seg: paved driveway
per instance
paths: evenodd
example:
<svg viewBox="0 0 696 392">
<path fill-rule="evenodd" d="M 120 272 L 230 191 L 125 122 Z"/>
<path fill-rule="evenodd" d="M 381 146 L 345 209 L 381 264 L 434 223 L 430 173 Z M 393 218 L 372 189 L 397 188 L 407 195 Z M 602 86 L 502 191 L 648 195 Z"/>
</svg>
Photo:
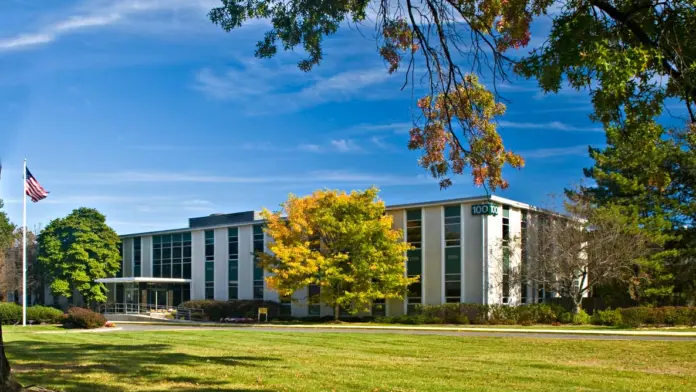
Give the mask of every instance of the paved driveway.
<svg viewBox="0 0 696 392">
<path fill-rule="evenodd" d="M 304 328 L 300 327 L 288 328 L 266 327 L 199 327 L 176 325 L 156 325 L 119 323 L 120 330 L 112 333 L 142 331 L 185 331 L 197 330 L 220 331 L 251 332 L 294 333 L 348 333 L 371 334 L 392 334 L 425 335 L 457 336 L 466 337 L 491 337 L 514 338 L 555 339 L 580 340 L 628 340 L 651 341 L 696 341 L 696 337 L 660 336 L 603 335 L 593 335 L 550 333 L 524 333 L 483 331 L 479 332 L 463 331 L 459 332 L 455 331 L 420 330 L 395 330 L 335 328 Z"/>
</svg>

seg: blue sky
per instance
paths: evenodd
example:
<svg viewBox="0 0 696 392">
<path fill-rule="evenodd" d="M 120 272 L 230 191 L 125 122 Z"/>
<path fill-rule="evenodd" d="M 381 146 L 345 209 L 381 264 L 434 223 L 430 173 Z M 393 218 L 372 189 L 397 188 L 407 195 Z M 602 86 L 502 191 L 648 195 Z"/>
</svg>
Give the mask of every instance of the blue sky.
<svg viewBox="0 0 696 392">
<path fill-rule="evenodd" d="M 407 150 L 408 131 L 414 108 L 411 88 L 400 91 L 404 74 L 388 75 L 375 46 L 370 25 L 360 31 L 345 29 L 325 42 L 325 61 L 308 75 L 295 68 L 301 53 L 286 52 L 271 60 L 254 59 L 254 46 L 267 27 L 263 20 L 227 34 L 207 20 L 206 13 L 218 0 L 86 1 L 54 1 L 49 7 L 34 1 L 13 0 L 0 4 L 0 156 L 4 165 L 0 194 L 13 221 L 21 222 L 21 160 L 26 157 L 33 174 L 51 193 L 48 199 L 28 206 L 29 226 L 41 225 L 80 206 L 95 207 L 107 215 L 108 221 L 120 234 L 185 226 L 189 217 L 213 213 L 277 207 L 289 193 L 306 194 L 317 188 L 362 189 L 375 183 L 389 204 L 480 195 L 486 191 L 473 186 L 469 175 L 454 179 L 455 185 L 443 192 L 417 164 L 418 153 Z M 604 144 L 604 133 L 587 119 L 591 109 L 587 93 L 564 89 L 559 95 L 544 96 L 532 82 L 519 80 L 500 89 L 508 102 L 508 112 L 499 123 L 506 147 L 522 154 L 528 162 L 524 169 L 504 171 L 511 187 L 497 195 L 544 206 L 549 196 L 582 179 L 582 168 L 591 165 L 585 149 Z M 545 25 L 536 25 L 532 42 L 542 42 Z"/>
</svg>

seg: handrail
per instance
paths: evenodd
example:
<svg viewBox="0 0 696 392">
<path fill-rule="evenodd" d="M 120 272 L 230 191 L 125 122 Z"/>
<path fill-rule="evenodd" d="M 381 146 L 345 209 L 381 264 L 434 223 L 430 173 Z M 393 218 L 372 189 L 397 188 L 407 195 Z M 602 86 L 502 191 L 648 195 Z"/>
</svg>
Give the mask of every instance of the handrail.
<svg viewBox="0 0 696 392">
<path fill-rule="evenodd" d="M 153 304 L 129 303 L 107 303 L 99 305 L 98 310 L 99 313 L 108 314 L 140 314 L 163 313 L 173 311 L 175 307 Z"/>
</svg>

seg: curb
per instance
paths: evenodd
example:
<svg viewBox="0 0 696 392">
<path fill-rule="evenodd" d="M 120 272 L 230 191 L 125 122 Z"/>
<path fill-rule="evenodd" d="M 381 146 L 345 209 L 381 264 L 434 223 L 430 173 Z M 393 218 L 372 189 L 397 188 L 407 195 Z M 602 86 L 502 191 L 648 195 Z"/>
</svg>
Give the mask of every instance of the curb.
<svg viewBox="0 0 696 392">
<path fill-rule="evenodd" d="M 492 328 L 450 327 L 421 327 L 399 326 L 337 325 L 290 325 L 268 324 L 236 324 L 202 323 L 159 322 L 137 321 L 121 321 L 116 324 L 153 325 L 162 325 L 186 327 L 242 328 L 273 328 L 281 330 L 284 329 L 290 330 L 295 329 L 317 329 L 378 330 L 425 331 L 458 332 L 512 333 L 529 334 L 555 334 L 578 335 L 600 335 L 631 336 L 659 336 L 682 337 L 696 337 L 696 332 L 649 331 L 631 330 L 573 330 L 549 329 Z"/>
</svg>

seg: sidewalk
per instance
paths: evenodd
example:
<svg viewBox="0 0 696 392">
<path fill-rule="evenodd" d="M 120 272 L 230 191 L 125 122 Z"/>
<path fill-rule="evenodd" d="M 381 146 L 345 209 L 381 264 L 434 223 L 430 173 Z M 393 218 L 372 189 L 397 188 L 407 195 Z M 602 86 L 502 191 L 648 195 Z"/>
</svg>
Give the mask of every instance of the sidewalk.
<svg viewBox="0 0 696 392">
<path fill-rule="evenodd" d="M 509 333 L 587 335 L 643 336 L 657 336 L 696 337 L 696 332 L 668 330 L 661 331 L 651 330 L 623 330 L 601 329 L 566 329 L 544 328 L 492 328 L 482 327 L 418 326 L 396 325 L 392 326 L 378 325 L 323 324 L 295 324 L 291 325 L 281 324 L 230 324 L 207 322 L 185 322 L 177 321 L 155 322 L 131 321 L 122 321 L 117 324 L 163 325 L 189 327 L 244 328 L 271 328 L 281 330 L 306 329 L 329 330 L 333 329 L 352 330 L 375 330 L 430 331 L 455 332 L 464 332 Z"/>
</svg>

